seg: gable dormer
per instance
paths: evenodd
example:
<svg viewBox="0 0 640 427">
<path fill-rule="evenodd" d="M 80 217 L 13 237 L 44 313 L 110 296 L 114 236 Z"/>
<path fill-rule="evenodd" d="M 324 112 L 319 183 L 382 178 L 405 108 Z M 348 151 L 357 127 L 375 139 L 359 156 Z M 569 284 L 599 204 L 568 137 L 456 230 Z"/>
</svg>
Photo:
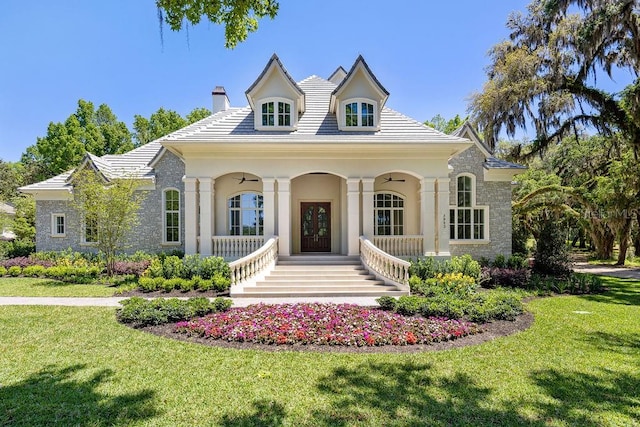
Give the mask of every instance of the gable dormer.
<svg viewBox="0 0 640 427">
<path fill-rule="evenodd" d="M 336 114 L 339 129 L 345 131 L 376 131 L 380 129 L 380 113 L 390 93 L 381 85 L 360 54 L 350 70 L 332 93 L 330 103 L 330 112 Z"/>
<path fill-rule="evenodd" d="M 346 70 L 341 66 L 339 66 L 331 75 L 328 79 L 331 82 L 337 85 L 338 85 L 343 81 L 347 74 Z"/>
<path fill-rule="evenodd" d="M 256 130 L 292 131 L 296 129 L 299 115 L 303 113 L 305 108 L 305 94 L 287 72 L 275 53 L 270 59 L 262 72 L 253 84 L 245 92 L 250 105 L 254 113 L 254 126 Z"/>
</svg>

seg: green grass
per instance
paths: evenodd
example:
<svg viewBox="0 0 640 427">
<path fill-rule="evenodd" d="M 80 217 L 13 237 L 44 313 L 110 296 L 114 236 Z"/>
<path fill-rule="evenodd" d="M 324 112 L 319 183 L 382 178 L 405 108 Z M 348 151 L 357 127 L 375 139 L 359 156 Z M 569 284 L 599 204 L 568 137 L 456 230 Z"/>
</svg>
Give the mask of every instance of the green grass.
<svg viewBox="0 0 640 427">
<path fill-rule="evenodd" d="M 98 284 L 73 284 L 47 279 L 19 278 L 6 278 L 0 278 L 0 296 L 50 297 L 94 297 L 113 296 L 116 291 L 116 288 Z"/>
<path fill-rule="evenodd" d="M 0 425 L 163 426 L 444 426 L 457 425 L 570 426 L 635 426 L 640 418 L 640 282 L 606 278 L 610 293 L 592 296 L 565 296 L 533 300 L 527 307 L 537 318 L 530 330 L 479 345 L 450 351 L 403 354 L 360 354 L 272 352 L 212 348 L 165 339 L 128 328 L 116 322 L 113 309 L 65 307 L 0 307 Z"/>
</svg>

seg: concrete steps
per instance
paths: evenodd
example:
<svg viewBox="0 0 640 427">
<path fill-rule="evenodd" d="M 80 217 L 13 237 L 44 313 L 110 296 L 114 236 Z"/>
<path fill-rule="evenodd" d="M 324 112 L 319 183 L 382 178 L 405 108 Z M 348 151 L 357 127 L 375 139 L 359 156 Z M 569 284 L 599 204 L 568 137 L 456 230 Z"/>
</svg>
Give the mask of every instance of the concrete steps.
<svg viewBox="0 0 640 427">
<path fill-rule="evenodd" d="M 385 285 L 383 281 L 377 279 L 364 268 L 358 256 L 354 257 L 335 255 L 311 255 L 307 256 L 297 256 L 281 257 L 274 269 L 263 278 L 251 286 L 245 286 L 242 291 L 233 297 L 252 297 L 256 298 L 281 297 L 354 297 L 361 296 L 374 297 L 386 295 L 395 296 L 403 295 L 409 293 L 394 286 Z"/>
</svg>

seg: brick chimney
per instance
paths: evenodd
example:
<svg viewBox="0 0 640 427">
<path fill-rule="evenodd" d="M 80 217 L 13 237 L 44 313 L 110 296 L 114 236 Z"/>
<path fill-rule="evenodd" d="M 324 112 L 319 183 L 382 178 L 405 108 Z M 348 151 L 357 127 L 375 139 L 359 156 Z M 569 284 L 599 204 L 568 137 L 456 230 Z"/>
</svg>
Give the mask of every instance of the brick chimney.
<svg viewBox="0 0 640 427">
<path fill-rule="evenodd" d="M 220 86 L 216 86 L 212 92 L 213 102 L 213 114 L 222 111 L 229 109 L 230 105 L 229 100 L 226 94 L 224 87 Z"/>
</svg>

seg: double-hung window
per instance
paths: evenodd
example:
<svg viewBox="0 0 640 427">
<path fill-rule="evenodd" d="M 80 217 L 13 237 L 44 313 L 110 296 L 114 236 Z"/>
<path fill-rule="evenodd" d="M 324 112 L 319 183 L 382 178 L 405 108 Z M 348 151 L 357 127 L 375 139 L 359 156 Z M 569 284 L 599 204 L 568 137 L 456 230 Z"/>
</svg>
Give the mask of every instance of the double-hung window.
<svg viewBox="0 0 640 427">
<path fill-rule="evenodd" d="M 84 221 L 84 234 L 83 238 L 85 243 L 92 244 L 98 242 L 98 219 L 94 216 L 85 216 Z"/>
<path fill-rule="evenodd" d="M 487 221 L 486 207 L 475 205 L 475 183 L 473 177 L 468 175 L 462 175 L 457 177 L 456 184 L 456 206 L 450 208 L 450 238 L 453 240 L 487 240 L 487 235 L 486 231 Z"/>
<path fill-rule="evenodd" d="M 51 235 L 55 237 L 64 237 L 66 233 L 65 214 L 61 213 L 54 213 L 51 217 Z"/>
</svg>

